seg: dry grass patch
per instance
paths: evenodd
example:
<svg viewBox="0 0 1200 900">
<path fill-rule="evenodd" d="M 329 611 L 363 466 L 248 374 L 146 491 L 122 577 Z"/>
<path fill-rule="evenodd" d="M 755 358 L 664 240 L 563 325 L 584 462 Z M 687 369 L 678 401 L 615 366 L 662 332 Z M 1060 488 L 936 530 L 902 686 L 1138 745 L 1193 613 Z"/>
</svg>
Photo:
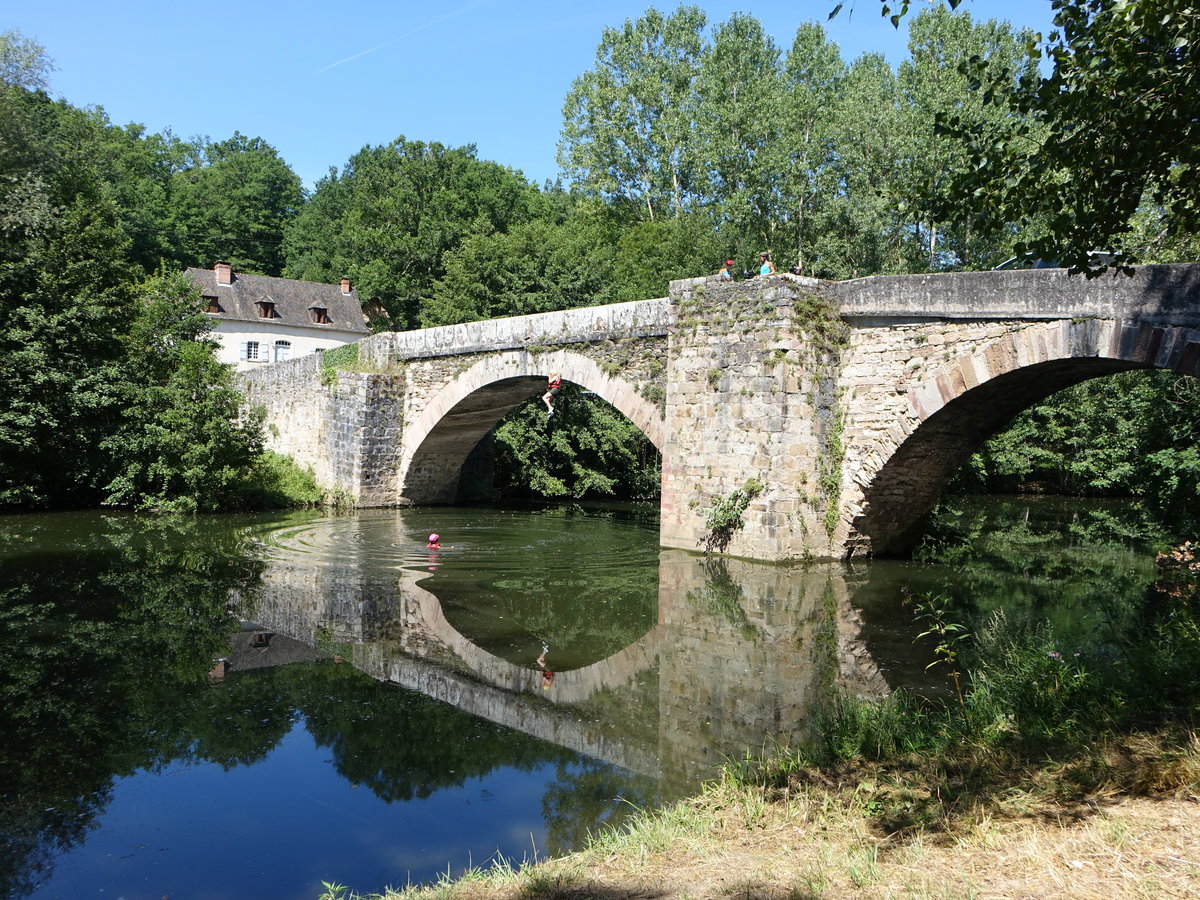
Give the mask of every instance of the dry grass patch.
<svg viewBox="0 0 1200 900">
<path fill-rule="evenodd" d="M 601 836 L 585 851 L 515 871 L 391 895 L 398 900 L 558 900 L 636 898 L 804 900 L 815 898 L 912 898 L 916 900 L 988 900 L 992 898 L 1192 898 L 1200 896 L 1200 803 L 1184 799 L 1119 798 L 1056 818 L 1048 811 L 1041 817 L 982 819 L 942 835 L 936 843 L 921 837 L 881 837 L 860 794 L 809 788 L 777 802 L 765 803 L 757 790 L 720 784 L 694 800 L 642 818 L 626 834 Z"/>
</svg>

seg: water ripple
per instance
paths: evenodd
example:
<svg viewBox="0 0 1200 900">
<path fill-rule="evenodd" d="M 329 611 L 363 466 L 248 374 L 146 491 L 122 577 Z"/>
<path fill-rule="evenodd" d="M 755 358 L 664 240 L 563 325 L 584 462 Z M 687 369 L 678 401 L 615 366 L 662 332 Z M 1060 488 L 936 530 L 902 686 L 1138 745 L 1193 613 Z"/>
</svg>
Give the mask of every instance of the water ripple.
<svg viewBox="0 0 1200 900">
<path fill-rule="evenodd" d="M 647 540 L 647 533 L 657 531 L 657 522 L 646 512 L 583 508 L 515 509 L 451 507 L 397 510 L 368 510 L 346 515 L 308 515 L 270 526 L 256 535 L 268 561 L 304 566 L 350 565 L 367 570 L 393 570 L 437 565 L 463 569 L 477 568 L 495 573 L 532 570 L 557 574 L 584 569 L 613 569 L 646 564 L 657 552 L 656 542 Z M 428 535 L 439 533 L 442 547 L 436 551 L 427 547 Z"/>
</svg>

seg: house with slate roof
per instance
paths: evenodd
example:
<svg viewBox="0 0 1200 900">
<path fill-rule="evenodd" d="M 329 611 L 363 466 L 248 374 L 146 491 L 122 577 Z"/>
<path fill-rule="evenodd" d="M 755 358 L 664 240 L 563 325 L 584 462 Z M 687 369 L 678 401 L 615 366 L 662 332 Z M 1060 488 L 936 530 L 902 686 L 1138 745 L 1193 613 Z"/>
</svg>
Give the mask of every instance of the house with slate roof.
<svg viewBox="0 0 1200 900">
<path fill-rule="evenodd" d="M 234 273 L 230 264 L 218 261 L 212 270 L 189 268 L 185 272 L 199 288 L 202 296 L 202 308 L 214 321 L 212 336 L 219 342 L 218 359 L 244 369 L 297 357 L 356 341 L 369 334 L 358 296 L 346 278 L 336 285 L 273 277 Z"/>
</svg>

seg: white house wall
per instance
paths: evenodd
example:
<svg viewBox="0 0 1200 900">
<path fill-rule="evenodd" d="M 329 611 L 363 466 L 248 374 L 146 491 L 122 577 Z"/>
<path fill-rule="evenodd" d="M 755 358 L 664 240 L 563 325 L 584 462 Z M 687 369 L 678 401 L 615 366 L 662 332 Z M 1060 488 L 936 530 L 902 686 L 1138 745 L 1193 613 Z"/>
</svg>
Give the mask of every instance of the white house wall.
<svg viewBox="0 0 1200 900">
<path fill-rule="evenodd" d="M 277 340 L 288 340 L 291 344 L 291 358 L 296 358 L 356 341 L 365 336 L 361 333 L 338 330 L 329 326 L 313 329 L 290 325 L 276 325 L 266 328 L 254 322 L 220 319 L 214 317 L 212 335 L 220 344 L 217 356 L 219 361 L 233 365 L 239 370 L 253 369 L 270 363 L 266 360 L 246 361 L 241 359 L 240 344 L 249 341 L 257 341 L 271 350 L 269 360 L 274 362 L 274 345 Z"/>
</svg>

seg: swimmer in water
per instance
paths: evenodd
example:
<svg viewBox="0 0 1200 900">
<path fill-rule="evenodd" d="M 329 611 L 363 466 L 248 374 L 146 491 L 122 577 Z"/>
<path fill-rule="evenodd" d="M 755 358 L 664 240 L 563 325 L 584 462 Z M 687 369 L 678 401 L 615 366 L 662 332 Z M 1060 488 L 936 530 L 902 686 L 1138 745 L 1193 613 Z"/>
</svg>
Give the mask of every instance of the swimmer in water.
<svg viewBox="0 0 1200 900">
<path fill-rule="evenodd" d="M 437 533 L 431 533 L 428 539 L 427 548 L 432 549 L 440 549 L 440 535 Z"/>
</svg>

